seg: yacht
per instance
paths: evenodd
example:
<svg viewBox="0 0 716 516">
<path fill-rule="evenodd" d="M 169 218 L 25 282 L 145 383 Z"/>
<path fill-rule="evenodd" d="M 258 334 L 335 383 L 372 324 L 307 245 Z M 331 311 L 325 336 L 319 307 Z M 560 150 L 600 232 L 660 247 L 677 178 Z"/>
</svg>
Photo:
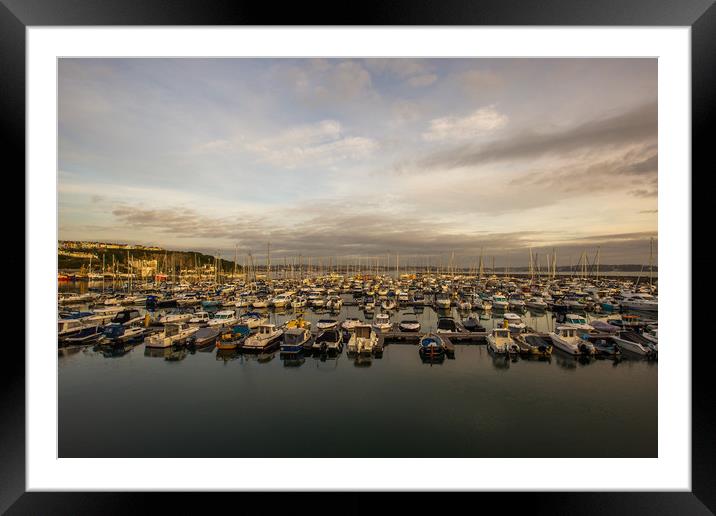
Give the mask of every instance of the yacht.
<svg viewBox="0 0 716 516">
<path fill-rule="evenodd" d="M 185 341 L 197 331 L 198 327 L 191 327 L 185 323 L 167 323 L 161 332 L 151 335 L 145 339 L 145 347 L 150 348 L 167 348 Z"/>
<path fill-rule="evenodd" d="M 657 354 L 658 348 L 657 344 L 646 338 L 642 335 L 632 331 L 623 331 L 617 336 L 613 336 L 611 337 L 617 344 L 621 350 L 633 353 L 642 356 L 654 356 Z"/>
<path fill-rule="evenodd" d="M 497 311 L 503 311 L 508 309 L 509 303 L 507 299 L 504 295 L 500 294 L 496 294 L 492 296 L 492 308 Z"/>
<path fill-rule="evenodd" d="M 357 318 L 349 317 L 345 319 L 341 325 L 342 329 L 348 331 L 352 331 L 355 327 L 356 326 L 362 324 L 361 320 Z"/>
<path fill-rule="evenodd" d="M 435 299 L 435 304 L 438 309 L 449 309 L 451 306 L 451 301 L 450 296 L 446 293 L 441 292 L 441 293 L 436 294 Z"/>
<path fill-rule="evenodd" d="M 543 311 L 547 309 L 548 305 L 542 297 L 530 297 L 525 303 L 526 307 L 532 310 Z"/>
<path fill-rule="evenodd" d="M 265 316 L 256 312 L 247 312 L 239 317 L 238 323 L 244 325 L 249 329 L 255 329 L 260 325 L 265 323 L 269 320 Z"/>
<path fill-rule="evenodd" d="M 260 324 L 257 329 L 257 333 L 249 336 L 245 339 L 242 347 L 244 351 L 266 351 L 270 349 L 279 342 L 285 330 L 276 327 L 274 324 Z"/>
<path fill-rule="evenodd" d="M 567 313 L 564 317 L 564 324 L 574 327 L 583 332 L 590 332 L 594 330 L 594 328 L 592 325 L 588 324 L 585 317 L 580 315 L 571 313 Z"/>
<path fill-rule="evenodd" d="M 621 309 L 651 312 L 658 312 L 658 299 L 647 293 L 622 293 L 622 298 L 620 302 Z"/>
<path fill-rule="evenodd" d="M 317 321 L 316 328 L 319 330 L 336 329 L 338 326 L 338 321 L 335 319 L 321 319 Z"/>
<path fill-rule="evenodd" d="M 201 310 L 194 313 L 192 318 L 189 319 L 188 323 L 191 325 L 207 325 L 210 320 L 210 314 L 205 311 Z"/>
<path fill-rule="evenodd" d="M 417 332 L 421 330 L 421 325 L 419 321 L 415 320 L 402 320 L 399 324 L 400 331 L 405 332 Z"/>
<path fill-rule="evenodd" d="M 389 331 L 392 327 L 392 323 L 390 322 L 390 318 L 388 314 L 384 313 L 381 313 L 376 315 L 373 325 L 374 328 L 383 332 Z"/>
<path fill-rule="evenodd" d="M 224 311 L 220 311 L 215 314 L 213 318 L 208 321 L 208 326 L 231 326 L 237 324 L 239 321 L 236 315 L 234 310 L 226 310 Z"/>
<path fill-rule="evenodd" d="M 578 334 L 579 330 L 571 326 L 558 326 L 555 332 L 550 332 L 549 335 L 555 347 L 571 355 L 595 355 L 595 350 L 594 345 L 590 342 L 581 338 Z"/>
<path fill-rule="evenodd" d="M 453 318 L 451 317 L 439 317 L 437 324 L 437 328 L 436 333 L 454 333 L 458 332 L 458 328 Z"/>
<path fill-rule="evenodd" d="M 278 308 L 283 308 L 291 305 L 291 301 L 293 294 L 292 292 L 286 292 L 277 295 L 272 299 L 270 303 L 273 307 Z"/>
</svg>

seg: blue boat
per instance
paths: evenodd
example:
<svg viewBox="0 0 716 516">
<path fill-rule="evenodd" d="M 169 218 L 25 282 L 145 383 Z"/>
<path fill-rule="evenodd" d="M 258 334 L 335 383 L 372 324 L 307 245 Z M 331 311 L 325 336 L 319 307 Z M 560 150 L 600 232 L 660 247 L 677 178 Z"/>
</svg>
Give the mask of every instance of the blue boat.
<svg viewBox="0 0 716 516">
<path fill-rule="evenodd" d="M 131 343 L 143 341 L 145 332 L 143 328 L 139 327 L 128 327 L 120 323 L 111 323 L 104 327 L 101 343 L 106 344 Z"/>
<path fill-rule="evenodd" d="M 442 338 L 435 334 L 429 334 L 422 337 L 419 344 L 419 353 L 424 358 L 437 358 L 443 356 L 445 352 L 445 347 Z"/>
</svg>

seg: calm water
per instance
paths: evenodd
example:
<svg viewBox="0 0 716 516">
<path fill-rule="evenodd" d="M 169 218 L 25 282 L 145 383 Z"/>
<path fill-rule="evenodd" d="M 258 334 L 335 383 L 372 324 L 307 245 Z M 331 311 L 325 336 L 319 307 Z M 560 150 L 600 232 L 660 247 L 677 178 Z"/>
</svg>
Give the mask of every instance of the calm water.
<svg viewBox="0 0 716 516">
<path fill-rule="evenodd" d="M 556 351 L 549 361 L 495 358 L 480 344 L 456 345 L 455 359 L 432 365 L 421 362 L 415 345 L 395 343 L 386 346 L 383 357 L 357 363 L 344 353 L 333 360 L 310 357 L 296 361 L 284 361 L 279 353 L 264 356 L 232 354 L 223 356 L 214 351 L 163 351 L 147 354 L 142 344 L 120 357 L 106 357 L 91 347 L 63 350 L 59 352 L 59 454 L 63 457 L 655 457 L 657 453 L 657 363 L 638 360 L 590 360 L 585 363 Z M 524 320 L 536 330 L 547 331 L 555 325 L 550 314 L 525 313 Z M 438 315 L 427 307 L 417 315 L 425 331 L 434 327 Z M 367 317 L 356 307 L 344 307 L 337 319 L 348 316 Z M 416 318 L 412 309 L 398 311 L 391 319 Z M 272 319 L 280 323 L 292 313 L 272 314 Z M 492 317 L 481 322 L 489 328 L 502 319 Z M 314 321 L 327 315 L 308 312 L 306 318 Z"/>
</svg>

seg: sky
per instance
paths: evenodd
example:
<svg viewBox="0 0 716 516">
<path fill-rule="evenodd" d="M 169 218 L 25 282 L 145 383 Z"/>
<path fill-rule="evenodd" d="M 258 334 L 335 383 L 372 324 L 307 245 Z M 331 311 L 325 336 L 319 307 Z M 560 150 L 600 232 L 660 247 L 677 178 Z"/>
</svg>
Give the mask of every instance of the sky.
<svg viewBox="0 0 716 516">
<path fill-rule="evenodd" d="M 585 250 L 592 260 L 599 249 L 601 263 L 647 263 L 650 237 L 657 237 L 657 60 L 645 59 L 140 59 L 59 59 L 58 186 L 59 238 L 157 245 L 170 249 L 203 251 L 233 259 L 235 252 L 261 257 L 270 241 L 272 257 L 367 257 L 402 256 L 403 263 L 436 262 L 454 253 L 456 264 L 469 265 L 481 254 L 498 264 L 527 265 L 530 250 L 543 257 L 556 248 L 559 266 L 575 262 Z"/>
</svg>

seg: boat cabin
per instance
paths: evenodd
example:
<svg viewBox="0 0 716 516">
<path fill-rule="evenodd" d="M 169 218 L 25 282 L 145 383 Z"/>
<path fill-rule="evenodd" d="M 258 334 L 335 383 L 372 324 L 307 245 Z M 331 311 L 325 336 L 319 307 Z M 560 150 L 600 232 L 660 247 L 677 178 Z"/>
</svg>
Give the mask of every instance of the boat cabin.
<svg viewBox="0 0 716 516">
<path fill-rule="evenodd" d="M 357 339 L 358 338 L 370 338 L 372 330 L 371 326 L 369 325 L 356 325 L 354 328 L 354 333 Z"/>
</svg>

